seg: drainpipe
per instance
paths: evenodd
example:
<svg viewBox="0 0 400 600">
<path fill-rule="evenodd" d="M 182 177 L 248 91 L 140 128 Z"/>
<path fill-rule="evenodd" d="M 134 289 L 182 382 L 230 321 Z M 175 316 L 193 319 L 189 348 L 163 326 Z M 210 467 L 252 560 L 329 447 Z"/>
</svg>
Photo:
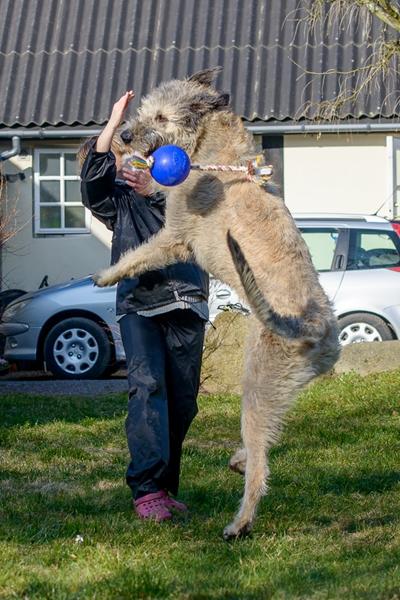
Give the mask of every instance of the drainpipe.
<svg viewBox="0 0 400 600">
<path fill-rule="evenodd" d="M 0 153 L 0 162 L 8 159 L 14 156 L 19 154 L 21 150 L 20 137 L 16 135 L 15 135 L 13 136 L 12 137 L 12 148 L 9 150 L 4 151 Z"/>
</svg>

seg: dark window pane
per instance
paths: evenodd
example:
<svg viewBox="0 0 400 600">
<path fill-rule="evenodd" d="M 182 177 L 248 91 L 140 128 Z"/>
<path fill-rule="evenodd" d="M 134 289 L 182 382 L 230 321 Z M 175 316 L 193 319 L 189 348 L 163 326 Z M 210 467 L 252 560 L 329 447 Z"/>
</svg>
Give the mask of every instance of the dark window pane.
<svg viewBox="0 0 400 600">
<path fill-rule="evenodd" d="M 77 181 L 70 181 L 66 180 L 65 183 L 65 202 L 80 202 L 81 200 L 80 185 L 80 181 L 76 180 Z"/>
<path fill-rule="evenodd" d="M 400 266 L 400 255 L 398 243 L 398 239 L 395 233 L 382 231 L 352 231 L 348 264 L 347 268 L 350 270 L 357 270 L 381 268 L 387 268 Z"/>
<path fill-rule="evenodd" d="M 40 228 L 61 228 L 61 207 L 55 206 L 49 206 L 45 207 L 43 205 L 40 209 Z"/>
<path fill-rule="evenodd" d="M 48 176 L 55 175 L 60 175 L 60 155 L 56 153 L 40 153 L 40 175 L 44 175 Z"/>
<path fill-rule="evenodd" d="M 283 166 L 284 148 L 284 135 L 269 135 L 262 137 L 262 142 L 263 152 L 265 160 L 265 164 L 269 165 L 271 164 L 273 168 L 271 183 L 277 188 L 276 192 L 282 197 L 284 197 L 284 170 Z"/>
<path fill-rule="evenodd" d="M 60 181 L 40 181 L 40 202 L 60 202 Z"/>
<path fill-rule="evenodd" d="M 79 170 L 78 165 L 75 154 L 71 153 L 72 154 L 66 154 L 64 155 L 65 159 L 65 175 L 70 176 L 75 176 L 79 175 Z"/>
<path fill-rule="evenodd" d="M 65 228 L 85 228 L 85 210 L 83 206 L 65 206 Z"/>
</svg>

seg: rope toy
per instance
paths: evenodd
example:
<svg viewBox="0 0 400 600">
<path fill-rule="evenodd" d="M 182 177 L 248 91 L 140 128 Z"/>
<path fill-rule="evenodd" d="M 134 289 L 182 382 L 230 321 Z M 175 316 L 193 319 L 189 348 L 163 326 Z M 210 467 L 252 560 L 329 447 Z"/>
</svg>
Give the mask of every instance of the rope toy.
<svg viewBox="0 0 400 600">
<path fill-rule="evenodd" d="M 191 164 L 190 159 L 186 152 L 180 147 L 173 145 L 166 145 L 160 147 L 151 155 L 146 159 L 136 155 L 132 155 L 126 159 L 125 164 L 134 169 L 143 170 L 150 170 L 150 173 L 155 180 L 162 185 L 167 186 L 174 186 L 180 184 L 188 177 L 190 170 L 228 172 L 240 172 L 245 174 L 247 180 L 262 186 L 272 177 L 272 166 L 263 164 L 264 159 L 263 155 L 258 155 L 254 160 L 248 161 L 247 166 L 224 165 L 212 164 L 205 165 L 197 164 Z"/>
</svg>

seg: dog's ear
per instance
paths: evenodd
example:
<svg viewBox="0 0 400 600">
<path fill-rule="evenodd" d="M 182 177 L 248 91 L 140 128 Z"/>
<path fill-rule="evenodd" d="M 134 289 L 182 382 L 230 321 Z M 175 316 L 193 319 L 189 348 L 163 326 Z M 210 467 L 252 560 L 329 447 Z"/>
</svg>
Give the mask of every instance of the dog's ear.
<svg viewBox="0 0 400 600">
<path fill-rule="evenodd" d="M 188 102 L 181 114 L 181 119 L 186 127 L 196 128 L 199 122 L 204 115 L 213 111 L 225 108 L 229 105 L 230 96 L 226 93 L 216 94 L 207 93 L 205 90 L 204 92 L 194 95 Z"/>
<path fill-rule="evenodd" d="M 217 108 L 221 108 L 229 106 L 230 102 L 230 94 L 228 93 L 221 93 L 218 98 L 217 101 Z"/>
<path fill-rule="evenodd" d="M 200 114 L 204 114 L 209 111 L 216 110 L 227 107 L 229 105 L 230 97 L 228 93 L 222 93 L 218 95 L 209 94 L 205 93 L 202 93 L 195 96 L 192 100 L 190 104 L 190 110 L 194 113 Z"/>
<path fill-rule="evenodd" d="M 208 87 L 212 87 L 211 86 L 218 73 L 222 71 L 222 67 L 218 66 L 213 68 L 203 70 L 196 73 L 189 77 L 187 81 L 195 82 Z"/>
</svg>

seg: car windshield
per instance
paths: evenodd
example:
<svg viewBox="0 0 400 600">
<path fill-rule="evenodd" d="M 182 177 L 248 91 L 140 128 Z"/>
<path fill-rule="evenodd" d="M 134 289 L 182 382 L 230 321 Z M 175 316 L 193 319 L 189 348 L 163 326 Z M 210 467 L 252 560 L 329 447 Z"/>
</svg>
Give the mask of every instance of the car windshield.
<svg viewBox="0 0 400 600">
<path fill-rule="evenodd" d="M 352 230 L 350 238 L 350 244 L 347 270 L 354 270 L 383 268 L 392 268 L 400 266 L 400 251 L 398 238 L 395 233 L 390 231 L 370 230 Z"/>
</svg>

